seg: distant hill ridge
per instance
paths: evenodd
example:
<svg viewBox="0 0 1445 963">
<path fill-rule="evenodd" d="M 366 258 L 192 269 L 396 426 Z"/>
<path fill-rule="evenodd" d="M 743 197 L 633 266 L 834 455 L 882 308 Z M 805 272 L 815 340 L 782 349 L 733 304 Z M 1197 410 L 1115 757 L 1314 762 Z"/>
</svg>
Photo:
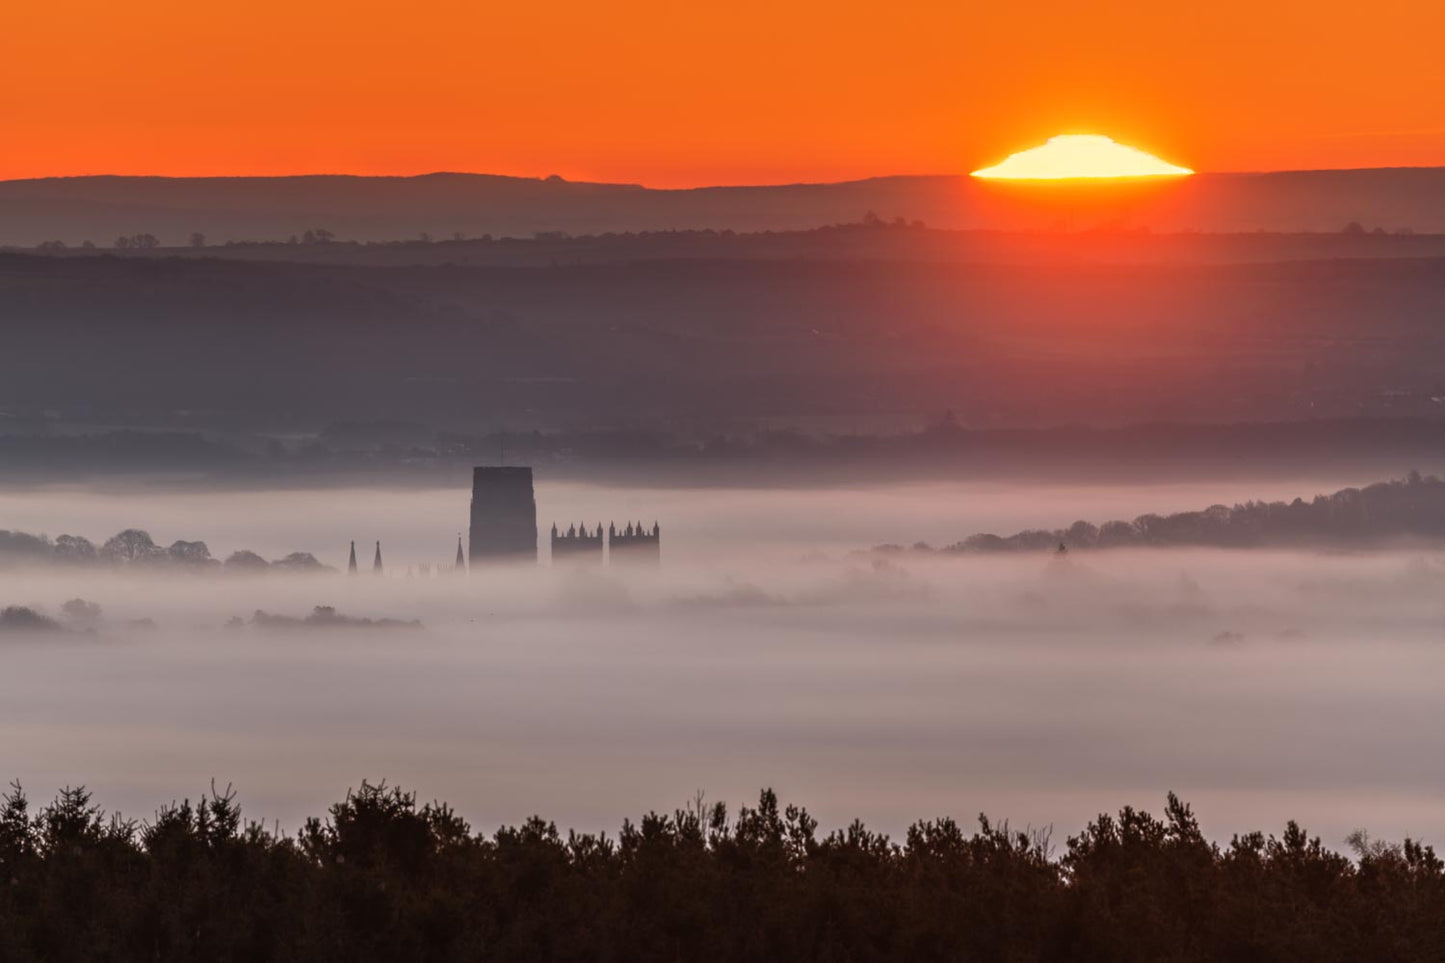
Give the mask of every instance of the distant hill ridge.
<svg viewBox="0 0 1445 963">
<path fill-rule="evenodd" d="M 1367 230 L 1445 233 L 1445 168 L 1386 168 L 1356 170 L 1205 174 L 1184 179 L 1103 185 L 1012 185 L 957 176 L 891 176 L 836 183 L 656 189 L 636 185 L 444 172 L 405 177 L 338 175 L 179 178 L 108 175 L 0 181 L 0 245 L 32 246 L 49 240 L 109 247 L 118 235 L 152 234 L 168 245 L 181 245 L 195 231 L 214 244 L 234 240 L 282 240 L 321 227 L 344 239 L 385 240 L 419 236 L 529 236 L 543 231 L 582 234 L 671 229 L 794 230 L 859 220 L 868 212 L 944 228 L 1002 230 L 1074 230 L 1110 225 L 1165 231 L 1253 232 L 1335 232 L 1354 222 Z"/>
<path fill-rule="evenodd" d="M 1412 470 L 1405 478 L 1315 495 L 1310 502 L 1298 497 L 1290 502 L 1251 501 L 1229 507 L 1219 503 L 1202 510 L 1163 515 L 1148 513 L 1131 521 L 1111 520 L 1098 525 L 1081 520 L 1064 529 L 1022 531 L 1006 537 L 987 533 L 974 534 L 941 550 L 947 553 L 978 553 L 1088 549 L 1173 546 L 1237 548 L 1312 545 L 1360 545 L 1412 539 L 1436 541 L 1445 535 L 1445 480 Z M 887 545 L 874 550 L 887 554 L 903 551 L 898 545 Z M 919 543 L 912 549 L 930 553 L 931 547 Z"/>
</svg>

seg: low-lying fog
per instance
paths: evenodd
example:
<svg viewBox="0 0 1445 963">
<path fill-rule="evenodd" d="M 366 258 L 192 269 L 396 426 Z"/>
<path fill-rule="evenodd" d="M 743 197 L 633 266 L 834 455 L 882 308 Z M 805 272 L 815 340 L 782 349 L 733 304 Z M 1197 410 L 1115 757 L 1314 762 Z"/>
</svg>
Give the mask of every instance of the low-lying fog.
<svg viewBox="0 0 1445 963">
<path fill-rule="evenodd" d="M 768 784 L 833 827 L 857 817 L 895 834 L 915 818 L 979 813 L 1074 833 L 1094 813 L 1128 803 L 1157 809 L 1170 788 L 1194 803 L 1215 837 L 1298 819 L 1337 847 L 1352 828 L 1445 843 L 1444 779 L 1436 765 L 1445 723 L 1445 554 L 1418 550 L 1353 554 L 1160 550 L 1039 555 L 866 557 L 851 552 L 881 542 L 951 542 L 966 535 L 1315 493 L 1370 479 L 1335 478 L 1289 484 L 1131 488 L 916 486 L 844 491 L 642 491 L 539 483 L 539 521 L 661 522 L 664 565 L 657 571 L 535 569 L 407 578 L 409 566 L 448 564 L 466 520 L 468 492 L 373 491 L 194 494 L 41 490 L 0 494 L 0 528 L 104 538 L 123 527 L 147 528 L 158 542 L 204 539 L 218 558 L 245 547 L 271 558 L 300 549 L 342 569 L 349 539 L 356 539 L 363 575 L 227 577 L 38 571 L 0 573 L 0 605 L 32 605 L 59 619 L 64 601 L 81 597 L 102 607 L 94 632 L 0 635 L 0 776 L 21 778 L 34 798 L 83 782 L 106 807 L 137 816 L 216 781 L 235 784 L 248 814 L 292 830 L 365 778 L 384 778 L 450 802 L 482 829 L 539 812 L 565 826 L 614 830 L 624 817 L 680 805 L 698 789 L 737 806 Z M 321 604 L 348 616 L 422 620 L 423 629 L 263 627 L 252 612 L 302 617 Z M 382 540 L 387 575 L 369 574 L 374 539 Z"/>
</svg>

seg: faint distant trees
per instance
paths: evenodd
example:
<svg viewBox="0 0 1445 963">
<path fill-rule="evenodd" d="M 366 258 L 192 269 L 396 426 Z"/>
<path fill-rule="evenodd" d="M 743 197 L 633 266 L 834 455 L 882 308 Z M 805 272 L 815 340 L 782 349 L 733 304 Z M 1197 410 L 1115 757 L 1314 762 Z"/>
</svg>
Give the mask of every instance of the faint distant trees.
<svg viewBox="0 0 1445 963">
<path fill-rule="evenodd" d="M 311 553 L 303 552 L 294 552 L 270 564 L 272 568 L 290 573 L 306 573 L 326 571 L 328 567 L 315 558 Z"/>
<path fill-rule="evenodd" d="M 910 228 L 921 229 L 927 226 L 920 220 L 910 221 L 901 215 L 897 215 L 890 219 L 886 219 L 870 209 L 864 215 L 860 223 L 864 228 Z"/>
<path fill-rule="evenodd" d="M 76 628 L 92 628 L 99 623 L 102 610 L 99 604 L 80 598 L 73 598 L 64 603 L 61 608 L 62 614 L 67 623 Z"/>
<path fill-rule="evenodd" d="M 159 247 L 159 240 L 154 235 L 147 233 L 117 237 L 114 243 L 114 247 L 119 250 L 149 250 Z"/>
<path fill-rule="evenodd" d="M 272 563 L 250 550 L 237 550 L 222 562 L 214 557 L 206 543 L 198 540 L 178 540 L 165 547 L 157 545 L 150 534 L 144 530 L 131 528 L 118 533 L 105 541 L 98 549 L 91 541 L 81 536 L 61 535 L 52 542 L 47 536 L 0 529 L 0 565 L 39 565 L 52 564 L 74 566 L 99 564 L 113 568 L 131 568 L 139 565 L 156 572 L 196 572 L 259 573 L 274 569 L 286 573 L 302 573 L 334 571 L 310 553 L 296 551 Z"/>
<path fill-rule="evenodd" d="M 188 238 L 188 245 L 192 248 L 202 248 L 206 246 L 206 235 L 201 232 L 192 232 Z"/>
<path fill-rule="evenodd" d="M 37 252 L 44 253 L 57 253 L 67 250 L 67 246 L 65 242 L 60 240 L 47 240 L 36 245 Z"/>
<path fill-rule="evenodd" d="M 334 233 L 329 230 L 322 228 L 315 228 L 304 232 L 301 238 L 302 243 L 311 245 L 318 244 L 327 244 L 333 242 L 335 238 Z"/>
</svg>

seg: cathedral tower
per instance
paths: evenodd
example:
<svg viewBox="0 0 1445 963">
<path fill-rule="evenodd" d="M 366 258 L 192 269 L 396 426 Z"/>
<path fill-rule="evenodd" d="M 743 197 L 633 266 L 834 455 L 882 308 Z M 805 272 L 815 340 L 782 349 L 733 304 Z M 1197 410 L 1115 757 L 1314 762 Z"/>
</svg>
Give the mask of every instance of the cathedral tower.
<svg viewBox="0 0 1445 963">
<path fill-rule="evenodd" d="M 532 469 L 528 467 L 475 467 L 474 471 L 470 518 L 469 557 L 473 570 L 479 563 L 517 561 L 537 562 L 538 536 Z"/>
</svg>

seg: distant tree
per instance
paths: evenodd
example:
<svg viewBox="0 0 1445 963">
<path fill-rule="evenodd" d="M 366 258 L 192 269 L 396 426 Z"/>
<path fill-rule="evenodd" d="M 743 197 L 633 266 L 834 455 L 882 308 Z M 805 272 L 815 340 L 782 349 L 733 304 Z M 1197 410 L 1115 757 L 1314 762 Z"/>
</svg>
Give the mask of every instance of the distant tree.
<svg viewBox="0 0 1445 963">
<path fill-rule="evenodd" d="M 268 569 L 270 564 L 258 554 L 248 550 L 238 550 L 229 555 L 224 563 L 224 570 L 228 573 L 252 573 L 263 572 Z"/>
<path fill-rule="evenodd" d="M 102 609 L 99 604 L 79 598 L 73 598 L 63 604 L 61 610 L 66 621 L 77 628 L 92 628 L 100 621 Z"/>
<path fill-rule="evenodd" d="M 294 552 L 271 563 L 272 567 L 290 573 L 301 573 L 322 572 L 329 569 L 310 553 L 304 552 Z"/>
<path fill-rule="evenodd" d="M 1341 233 L 1348 236 L 1365 236 L 1367 232 L 1363 225 L 1357 221 L 1351 221 L 1342 228 Z"/>
<path fill-rule="evenodd" d="M 931 433 L 948 435 L 958 433 L 961 427 L 953 408 L 948 408 L 933 423 L 929 425 L 927 431 Z"/>
<path fill-rule="evenodd" d="M 208 567 L 216 563 L 205 543 L 201 541 L 186 541 L 178 540 L 170 545 L 166 550 L 166 557 L 170 563 L 183 567 L 195 569 L 200 569 Z"/>
<path fill-rule="evenodd" d="M 127 565 L 138 564 L 154 560 L 165 555 L 153 541 L 150 535 L 143 530 L 127 529 L 117 534 L 106 541 L 99 551 L 99 558 L 112 564 Z"/>
<path fill-rule="evenodd" d="M 1098 527 L 1086 521 L 1081 520 L 1076 522 L 1066 531 L 1064 543 L 1079 547 L 1092 547 L 1097 543 L 1099 536 L 1099 531 Z"/>
<path fill-rule="evenodd" d="M 57 561 L 68 563 L 86 563 L 94 561 L 97 556 L 97 550 L 93 543 L 84 537 L 69 535 L 61 535 L 55 539 L 53 554 Z"/>
<path fill-rule="evenodd" d="M 25 532 L 0 530 L 0 564 L 7 561 L 24 562 L 43 561 L 52 555 L 53 549 L 48 539 L 42 535 L 37 536 Z"/>
<path fill-rule="evenodd" d="M 92 240 L 87 239 L 82 242 L 80 246 L 82 249 L 87 251 L 96 249 L 96 245 Z"/>
<path fill-rule="evenodd" d="M 154 249 L 160 245 L 157 237 L 148 233 L 142 233 L 133 235 L 118 237 L 114 244 L 114 248 L 124 250 L 128 249 L 147 250 Z"/>
<path fill-rule="evenodd" d="M 41 631 L 58 629 L 60 625 L 56 621 L 26 606 L 9 606 L 0 611 L 0 630 L 29 631 Z"/>
<path fill-rule="evenodd" d="M 39 243 L 36 247 L 36 251 L 44 253 L 51 253 L 60 252 L 66 250 L 67 246 L 65 242 L 60 240 L 50 240 Z"/>
<path fill-rule="evenodd" d="M 1127 522 L 1119 520 L 1107 521 L 1100 527 L 1096 539 L 1096 544 L 1102 547 L 1111 546 L 1124 546 L 1136 543 L 1139 539 L 1139 532 L 1134 526 Z"/>
<path fill-rule="evenodd" d="M 204 233 L 198 232 L 193 232 L 189 235 L 188 242 L 189 246 L 193 248 L 202 248 L 206 246 L 206 237 Z"/>
</svg>

